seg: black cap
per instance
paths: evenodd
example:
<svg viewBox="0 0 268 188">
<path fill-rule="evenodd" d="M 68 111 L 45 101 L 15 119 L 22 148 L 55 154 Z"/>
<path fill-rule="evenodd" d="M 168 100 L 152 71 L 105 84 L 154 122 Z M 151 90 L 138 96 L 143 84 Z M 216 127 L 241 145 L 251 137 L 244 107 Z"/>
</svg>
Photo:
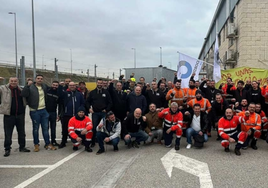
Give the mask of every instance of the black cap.
<svg viewBox="0 0 268 188">
<path fill-rule="evenodd" d="M 196 90 L 196 91 L 195 95 L 200 94 L 202 95 L 202 91 L 200 90 Z"/>
<path fill-rule="evenodd" d="M 85 114 L 85 108 L 82 106 L 79 107 L 77 112 L 83 111 Z"/>
</svg>

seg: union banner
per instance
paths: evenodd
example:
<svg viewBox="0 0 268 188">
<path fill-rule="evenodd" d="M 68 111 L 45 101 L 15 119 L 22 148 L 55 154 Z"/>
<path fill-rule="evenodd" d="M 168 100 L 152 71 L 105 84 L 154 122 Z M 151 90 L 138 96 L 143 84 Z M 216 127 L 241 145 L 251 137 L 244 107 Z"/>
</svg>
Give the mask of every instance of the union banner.
<svg viewBox="0 0 268 188">
<path fill-rule="evenodd" d="M 238 67 L 240 68 L 236 68 L 227 70 L 221 70 L 221 80 L 216 84 L 216 88 L 218 88 L 219 87 L 221 83 L 226 83 L 228 78 L 232 78 L 232 79 L 236 86 L 238 81 L 240 80 L 244 80 L 245 84 L 248 79 L 252 81 L 259 81 L 261 86 L 266 85 L 268 85 L 267 80 L 268 74 L 268 70 L 264 69 L 253 68 L 247 67 Z"/>
</svg>

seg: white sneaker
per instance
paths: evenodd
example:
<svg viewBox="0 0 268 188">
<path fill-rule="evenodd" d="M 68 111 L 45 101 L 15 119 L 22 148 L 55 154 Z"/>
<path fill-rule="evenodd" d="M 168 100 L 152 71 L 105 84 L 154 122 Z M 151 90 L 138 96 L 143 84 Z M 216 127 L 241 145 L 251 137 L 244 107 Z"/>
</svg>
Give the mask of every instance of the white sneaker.
<svg viewBox="0 0 268 188">
<path fill-rule="evenodd" d="M 186 149 L 190 149 L 191 148 L 191 144 L 187 144 Z"/>
<path fill-rule="evenodd" d="M 172 144 L 168 145 L 165 145 L 165 147 L 170 148 Z"/>
</svg>

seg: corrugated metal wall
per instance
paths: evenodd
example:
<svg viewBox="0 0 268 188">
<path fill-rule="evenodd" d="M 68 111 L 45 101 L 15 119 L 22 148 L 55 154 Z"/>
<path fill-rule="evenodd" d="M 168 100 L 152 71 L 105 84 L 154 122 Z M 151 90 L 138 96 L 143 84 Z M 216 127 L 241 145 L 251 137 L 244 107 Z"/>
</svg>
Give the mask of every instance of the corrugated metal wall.
<svg viewBox="0 0 268 188">
<path fill-rule="evenodd" d="M 128 79 L 132 73 L 135 73 L 135 77 L 137 83 L 138 82 L 140 77 L 144 77 L 146 82 L 150 83 L 156 76 L 157 80 L 158 81 L 160 81 L 158 80 L 162 78 L 160 77 L 164 77 L 168 80 L 166 81 L 171 80 L 172 82 L 174 78 L 174 74 L 175 70 L 167 69 L 168 68 L 156 67 L 148 67 L 144 68 L 126 68 L 125 70 L 125 74 L 126 72 L 125 78 Z"/>
</svg>

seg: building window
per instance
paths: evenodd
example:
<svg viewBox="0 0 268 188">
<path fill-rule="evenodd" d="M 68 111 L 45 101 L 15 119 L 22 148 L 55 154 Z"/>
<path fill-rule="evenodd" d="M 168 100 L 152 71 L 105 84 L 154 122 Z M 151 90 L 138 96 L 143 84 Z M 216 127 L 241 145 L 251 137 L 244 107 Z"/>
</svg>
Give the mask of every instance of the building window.
<svg viewBox="0 0 268 188">
<path fill-rule="evenodd" d="M 234 39 L 230 38 L 229 40 L 229 44 L 228 47 L 230 48 L 234 43 Z"/>
<path fill-rule="evenodd" d="M 234 17 L 235 19 L 234 14 L 234 9 L 230 14 L 230 15 L 229 19 L 230 23 L 234 23 Z"/>
</svg>

